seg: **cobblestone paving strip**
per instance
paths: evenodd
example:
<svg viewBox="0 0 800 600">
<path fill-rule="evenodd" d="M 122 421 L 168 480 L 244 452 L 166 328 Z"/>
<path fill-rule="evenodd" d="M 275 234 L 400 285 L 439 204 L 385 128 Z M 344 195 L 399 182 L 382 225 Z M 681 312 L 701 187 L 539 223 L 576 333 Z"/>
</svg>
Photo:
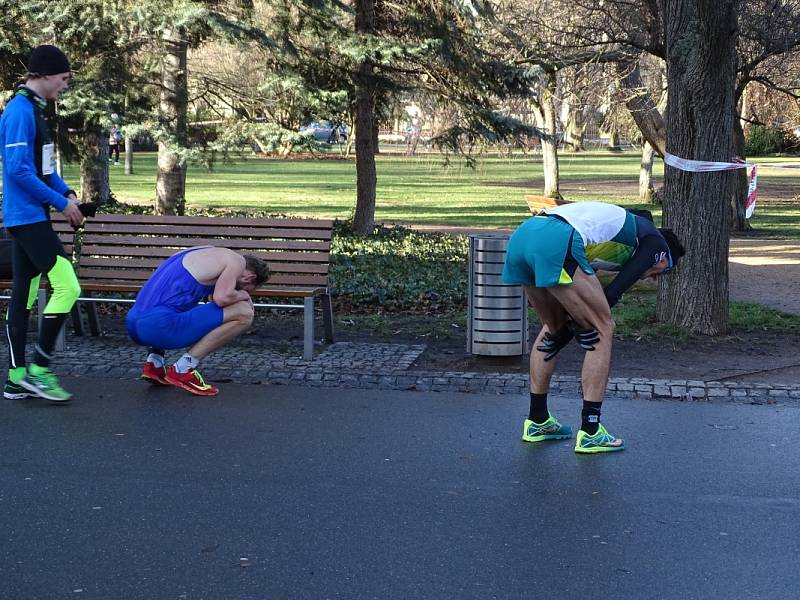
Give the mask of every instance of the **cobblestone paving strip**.
<svg viewBox="0 0 800 600">
<path fill-rule="evenodd" d="M 412 365 L 426 349 L 426 345 L 339 342 L 319 348 L 313 362 L 300 359 L 301 349 L 299 345 L 279 350 L 264 348 L 263 342 L 246 338 L 215 353 L 202 362 L 200 369 L 208 381 L 219 383 L 233 382 L 249 384 L 298 385 L 313 387 L 343 387 L 365 389 L 475 392 L 504 395 L 527 395 L 529 378 L 524 374 L 453 372 L 432 372 L 411 370 Z M 607 387 L 609 397 L 705 402 L 800 403 L 800 385 L 735 382 L 707 382 L 695 380 L 654 380 L 639 378 L 611 378 Z M 102 337 L 70 337 L 67 349 L 57 353 L 54 368 L 58 374 L 76 377 L 108 377 L 135 380 L 140 374 L 146 351 L 132 344 L 123 335 L 111 334 Z M 554 376 L 551 391 L 566 395 L 580 395 L 580 380 L 573 376 Z M 168 354 L 168 360 L 178 359 L 179 352 Z"/>
</svg>

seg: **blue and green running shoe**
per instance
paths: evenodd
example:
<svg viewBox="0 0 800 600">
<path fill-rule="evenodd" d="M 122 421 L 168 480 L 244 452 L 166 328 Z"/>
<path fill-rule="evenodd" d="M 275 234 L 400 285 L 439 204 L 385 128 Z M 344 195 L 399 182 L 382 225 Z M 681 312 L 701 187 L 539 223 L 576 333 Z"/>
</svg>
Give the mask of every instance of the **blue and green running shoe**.
<svg viewBox="0 0 800 600">
<path fill-rule="evenodd" d="M 577 453 L 592 453 L 611 452 L 624 450 L 624 441 L 614 436 L 607 431 L 601 423 L 596 433 L 591 435 L 580 429 L 576 439 L 576 444 L 574 450 Z"/>
<path fill-rule="evenodd" d="M 62 388 L 55 374 L 48 368 L 40 366 L 32 363 L 28 368 L 27 374 L 20 380 L 19 385 L 40 397 L 56 403 L 63 403 L 68 402 L 73 395 Z"/>
<path fill-rule="evenodd" d="M 570 427 L 562 425 L 558 420 L 551 415 L 549 415 L 547 420 L 542 423 L 536 423 L 528 418 L 524 422 L 522 440 L 528 442 L 536 442 L 554 439 L 567 439 L 571 437 L 572 431 Z"/>
</svg>

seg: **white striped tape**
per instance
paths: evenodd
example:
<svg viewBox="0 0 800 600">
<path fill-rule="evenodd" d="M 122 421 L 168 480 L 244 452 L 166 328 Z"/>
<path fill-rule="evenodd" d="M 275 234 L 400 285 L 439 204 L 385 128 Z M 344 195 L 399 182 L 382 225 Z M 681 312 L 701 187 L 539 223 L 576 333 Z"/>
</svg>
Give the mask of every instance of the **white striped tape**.
<svg viewBox="0 0 800 600">
<path fill-rule="evenodd" d="M 757 195 L 757 164 L 744 161 L 730 162 L 702 161 L 682 158 L 666 152 L 664 156 L 665 164 L 678 169 L 689 172 L 712 172 L 750 168 L 748 194 L 745 206 L 745 212 L 746 218 L 750 219 L 754 211 Z M 800 168 L 800 163 L 770 164 L 761 163 L 761 168 Z"/>
</svg>

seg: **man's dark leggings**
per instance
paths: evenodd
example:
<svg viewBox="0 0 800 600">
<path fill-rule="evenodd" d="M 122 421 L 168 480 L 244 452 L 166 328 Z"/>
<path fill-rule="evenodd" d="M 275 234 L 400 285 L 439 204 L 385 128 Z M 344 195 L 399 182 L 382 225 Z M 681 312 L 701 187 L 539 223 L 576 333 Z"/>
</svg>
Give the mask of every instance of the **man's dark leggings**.
<svg viewBox="0 0 800 600">
<path fill-rule="evenodd" d="M 8 231 L 13 240 L 12 249 L 13 286 L 7 316 L 6 331 L 9 344 L 9 359 L 10 369 L 25 366 L 25 348 L 30 308 L 35 298 L 41 275 L 46 274 L 53 292 L 44 310 L 34 361 L 37 365 L 48 366 L 60 330 L 80 293 L 80 288 L 73 268 L 58 237 L 48 220 L 32 224 L 9 227 Z"/>
</svg>

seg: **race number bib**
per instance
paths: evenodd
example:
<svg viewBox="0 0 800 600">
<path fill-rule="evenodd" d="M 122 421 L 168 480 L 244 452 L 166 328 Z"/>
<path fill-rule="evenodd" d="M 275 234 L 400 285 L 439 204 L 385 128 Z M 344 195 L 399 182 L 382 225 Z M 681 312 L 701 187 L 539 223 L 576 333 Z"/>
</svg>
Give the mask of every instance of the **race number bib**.
<svg viewBox="0 0 800 600">
<path fill-rule="evenodd" d="M 54 143 L 51 143 L 42 145 L 42 175 L 50 175 L 55 171 L 54 164 Z"/>
</svg>

